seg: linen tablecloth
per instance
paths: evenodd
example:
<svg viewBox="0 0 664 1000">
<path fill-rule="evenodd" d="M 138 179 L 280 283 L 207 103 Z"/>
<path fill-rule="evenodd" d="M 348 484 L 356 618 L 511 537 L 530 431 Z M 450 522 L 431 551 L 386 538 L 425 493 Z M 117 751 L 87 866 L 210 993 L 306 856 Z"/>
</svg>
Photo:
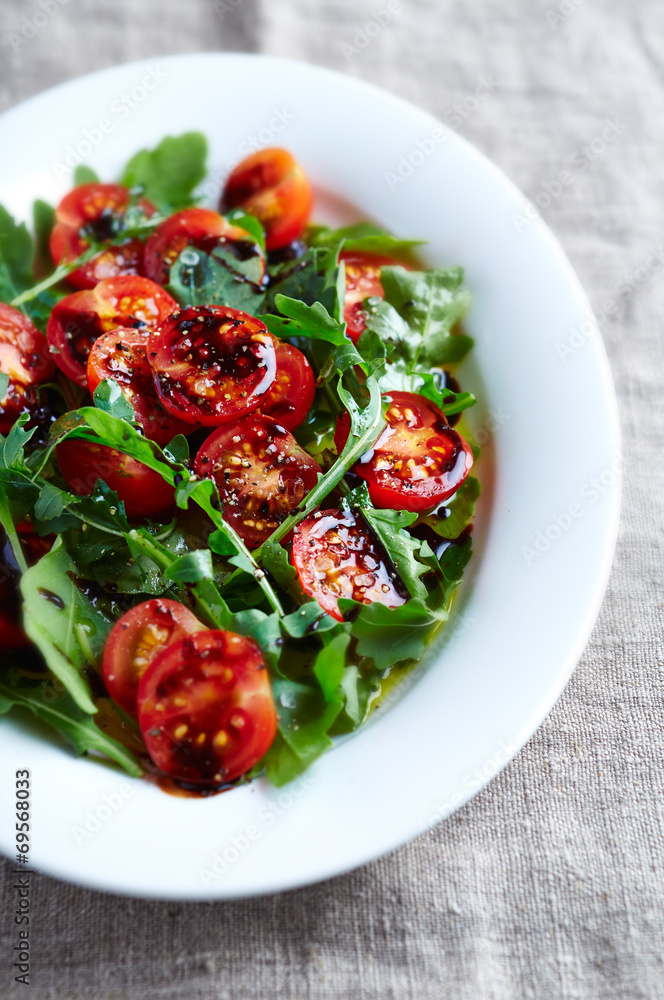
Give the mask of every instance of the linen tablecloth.
<svg viewBox="0 0 664 1000">
<path fill-rule="evenodd" d="M 625 476 L 621 533 L 607 596 L 588 647 L 564 695 L 529 744 L 492 784 L 456 815 L 390 856 L 331 882 L 284 895 L 237 903 L 169 904 L 122 899 L 77 889 L 42 876 L 33 881 L 32 987 L 12 982 L 13 908 L 11 865 L 0 864 L 0 996 L 63 1000 L 266 1000 L 366 1000 L 506 1000 L 563 998 L 629 1000 L 664 997 L 664 780 L 663 599 L 664 292 L 664 6 L 653 0 L 314 0 L 0 0 L 0 111 L 60 81 L 129 59 L 203 50 L 257 51 L 316 62 L 371 80 L 442 117 L 489 155 L 539 207 L 576 267 L 603 329 L 621 405 Z M 557 184 L 563 170 L 572 181 Z"/>
</svg>

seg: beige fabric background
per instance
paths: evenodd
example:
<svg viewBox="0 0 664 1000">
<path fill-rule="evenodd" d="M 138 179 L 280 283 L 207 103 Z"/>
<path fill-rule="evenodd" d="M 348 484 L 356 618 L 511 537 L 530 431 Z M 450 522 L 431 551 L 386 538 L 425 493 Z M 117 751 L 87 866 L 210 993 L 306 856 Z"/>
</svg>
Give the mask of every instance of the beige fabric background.
<svg viewBox="0 0 664 1000">
<path fill-rule="evenodd" d="M 33 39 L 14 51 L 8 36 L 39 9 L 39 0 L 0 0 L 0 111 L 57 82 L 118 62 L 166 53 L 214 49 L 261 51 L 320 63 L 366 78 L 442 116 L 474 93 L 482 76 L 497 83 L 496 93 L 460 124 L 460 131 L 490 156 L 533 200 L 565 169 L 574 180 L 543 212 L 578 271 L 603 326 L 621 405 L 626 470 L 621 537 L 607 597 L 588 648 L 566 692 L 538 733 L 493 784 L 450 820 L 391 856 L 330 883 L 276 897 L 230 904 L 165 904 L 117 899 L 38 878 L 33 893 L 33 987 L 14 987 L 10 974 L 10 866 L 0 866 L 0 996 L 66 1000 L 354 1000 L 386 997 L 401 1000 L 638 1000 L 664 997 L 663 678 L 662 526 L 664 213 L 662 185 L 664 154 L 664 6 L 658 0 L 403 0 L 395 17 L 365 49 L 347 54 L 356 33 L 385 1 L 371 0 L 220 0 L 218 14 L 209 0 L 43 0 L 61 8 Z M 618 123 L 620 136 L 591 162 L 581 153 L 610 121 Z"/>
</svg>

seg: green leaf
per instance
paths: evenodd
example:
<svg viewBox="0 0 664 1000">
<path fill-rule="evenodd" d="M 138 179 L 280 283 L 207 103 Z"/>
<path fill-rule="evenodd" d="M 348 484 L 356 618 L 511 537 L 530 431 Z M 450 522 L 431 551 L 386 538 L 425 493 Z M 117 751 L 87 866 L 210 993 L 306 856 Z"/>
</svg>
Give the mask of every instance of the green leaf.
<svg viewBox="0 0 664 1000">
<path fill-rule="evenodd" d="M 417 373 L 412 378 L 412 391 L 416 392 L 432 401 L 447 416 L 457 414 L 475 405 L 476 397 L 471 393 L 463 391 L 458 393 L 446 388 L 438 389 L 436 378 L 432 373 Z"/>
<path fill-rule="evenodd" d="M 0 678 L 0 715 L 10 707 L 16 706 L 28 709 L 38 718 L 60 733 L 71 745 L 77 754 L 82 755 L 89 751 L 96 751 L 119 763 L 129 775 L 139 777 L 143 774 L 143 770 L 132 753 L 121 744 L 105 734 L 96 726 L 91 716 L 80 709 L 71 697 L 65 694 L 54 701 L 47 700 L 44 696 L 44 686 L 31 684 L 24 680 L 11 684 L 4 678 Z"/>
<path fill-rule="evenodd" d="M 214 580 L 214 572 L 211 553 L 209 549 L 198 549 L 176 559 L 164 572 L 164 578 L 178 582 L 195 583 L 205 580 Z"/>
<path fill-rule="evenodd" d="M 35 516 L 40 521 L 50 521 L 61 516 L 67 502 L 72 499 L 71 495 L 48 482 L 41 490 L 39 497 L 35 506 Z"/>
<path fill-rule="evenodd" d="M 245 213 L 242 209 L 238 208 L 224 213 L 226 219 L 234 225 L 248 232 L 264 252 L 266 250 L 265 239 L 265 231 L 260 221 L 255 216 Z"/>
<path fill-rule="evenodd" d="M 421 599 L 413 599 L 396 608 L 389 608 L 379 603 L 360 605 L 350 600 L 341 598 L 338 605 L 344 614 L 353 610 L 358 614 L 351 626 L 351 634 L 358 639 L 357 649 L 358 655 L 372 658 L 377 668 L 383 670 L 405 660 L 421 658 L 434 632 L 448 617 L 447 611 L 430 609 Z"/>
<path fill-rule="evenodd" d="M 21 293 L 31 287 L 34 281 L 32 268 L 34 252 L 33 240 L 24 223 L 18 224 L 10 213 L 0 204 L 0 302 L 10 303 Z"/>
<path fill-rule="evenodd" d="M 303 302 L 308 306 L 318 302 L 337 320 L 341 320 L 343 314 L 344 288 L 341 282 L 342 270 L 338 264 L 338 255 L 336 249 L 322 248 L 312 248 L 301 258 L 283 265 L 275 272 L 274 268 L 269 269 L 270 281 L 265 304 L 267 312 L 276 312 L 278 308 L 274 302 L 277 294 Z"/>
<path fill-rule="evenodd" d="M 438 516 L 430 515 L 424 515 L 420 520 L 435 531 L 440 537 L 451 540 L 459 537 L 464 529 L 472 519 L 475 505 L 481 491 L 480 483 L 475 477 L 469 476 L 446 505 L 447 516 L 442 518 L 440 509 Z"/>
<path fill-rule="evenodd" d="M 425 598 L 428 592 L 420 577 L 430 569 L 417 558 L 422 543 L 405 530 L 417 520 L 418 515 L 410 512 L 374 508 L 370 501 L 367 486 L 363 483 L 349 494 L 345 501 L 355 513 L 362 517 L 383 547 L 411 596 Z"/>
<path fill-rule="evenodd" d="M 90 167 L 84 164 L 80 164 L 75 168 L 74 175 L 74 187 L 78 187 L 90 183 L 99 183 L 100 179 L 94 170 Z"/>
<path fill-rule="evenodd" d="M 250 239 L 219 244 L 208 253 L 194 247 L 186 247 L 171 266 L 168 290 L 182 305 L 222 305 L 254 314 L 262 306 L 264 299 L 264 290 L 261 283 L 264 269 L 264 256 L 258 245 Z"/>
<path fill-rule="evenodd" d="M 190 455 L 189 443 L 186 437 L 182 434 L 178 434 L 163 448 L 163 452 L 166 458 L 176 464 L 186 464 L 189 459 Z"/>
<path fill-rule="evenodd" d="M 295 638 L 301 638 L 308 635 L 322 633 L 338 626 L 338 622 L 321 609 L 320 605 L 315 601 L 309 601 L 295 612 L 283 618 L 282 623 L 284 630 L 291 636 Z"/>
<path fill-rule="evenodd" d="M 133 422 L 135 418 L 135 412 L 133 406 L 125 396 L 118 382 L 112 378 L 107 378 L 99 383 L 93 394 L 93 400 L 96 407 L 118 419 Z"/>
<path fill-rule="evenodd" d="M 24 453 L 25 447 L 35 434 L 37 428 L 33 427 L 28 430 L 24 430 L 24 426 L 30 419 L 29 413 L 23 413 L 14 424 L 2 445 L 2 453 L 0 459 L 0 464 L 4 469 L 21 472 L 27 471 Z"/>
<path fill-rule="evenodd" d="M 279 678 L 273 681 L 273 689 L 279 722 L 279 735 L 282 740 L 277 740 L 264 759 L 268 780 L 280 787 L 308 767 L 333 744 L 327 733 L 341 710 L 341 698 L 326 703 L 322 692 L 306 684 Z M 290 753 L 283 751 L 283 743 L 287 746 Z"/>
<path fill-rule="evenodd" d="M 0 400 L 3 400 L 6 396 L 10 381 L 9 375 L 3 372 L 0 372 Z"/>
<path fill-rule="evenodd" d="M 470 559 L 472 554 L 472 540 L 470 536 L 460 544 L 450 543 L 444 550 L 442 554 L 439 558 L 439 563 L 444 576 L 447 581 L 451 583 L 458 584 L 462 578 L 464 570 Z"/>
<path fill-rule="evenodd" d="M 311 247 L 322 247 L 349 252 L 368 253 L 390 256 L 398 256 L 408 252 L 414 247 L 422 244 L 427 241 L 414 239 L 403 239 L 393 236 L 387 231 L 369 222 L 363 222 L 335 230 L 325 227 L 311 228 L 304 236 Z"/>
<path fill-rule="evenodd" d="M 340 691 L 346 663 L 346 653 L 350 640 L 350 636 L 346 631 L 332 638 L 329 643 L 322 648 L 318 654 L 313 669 L 314 674 L 319 682 L 325 701 L 336 704 L 340 696 Z"/>
<path fill-rule="evenodd" d="M 22 576 L 21 589 L 24 601 L 24 623 L 25 631 L 42 653 L 49 667 L 67 689 L 81 710 L 94 715 L 96 709 L 82 670 L 99 664 L 107 636 L 113 624 L 112 620 L 92 605 L 78 585 L 78 570 L 59 539 L 51 550 Z"/>
<path fill-rule="evenodd" d="M 53 264 L 49 247 L 51 235 L 55 220 L 55 209 L 49 203 L 37 198 L 33 204 L 33 225 L 35 236 L 36 249 L 35 254 L 35 268 L 41 273 L 47 273 L 53 269 Z"/>
<path fill-rule="evenodd" d="M 190 132 L 177 137 L 166 137 L 155 149 L 140 151 L 131 159 L 123 174 L 121 183 L 130 188 L 140 187 L 144 196 L 167 214 L 194 204 L 193 191 L 206 175 L 207 141 L 204 135 L 198 132 Z"/>
</svg>

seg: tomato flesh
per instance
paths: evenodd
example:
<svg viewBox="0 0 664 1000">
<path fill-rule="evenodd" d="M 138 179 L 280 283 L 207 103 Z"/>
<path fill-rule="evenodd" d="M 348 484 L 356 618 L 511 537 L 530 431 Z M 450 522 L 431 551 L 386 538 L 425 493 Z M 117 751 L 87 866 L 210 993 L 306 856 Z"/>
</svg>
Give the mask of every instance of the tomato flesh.
<svg viewBox="0 0 664 1000">
<path fill-rule="evenodd" d="M 201 447 L 195 462 L 196 475 L 215 479 L 223 505 L 223 517 L 238 533 L 248 546 L 253 547 L 262 543 L 302 501 L 315 485 L 321 469 L 317 462 L 300 447 L 291 433 L 275 420 L 262 414 L 256 413 L 216 430 Z"/>
<path fill-rule="evenodd" d="M 473 454 L 470 446 L 460 434 L 450 426 L 440 409 L 426 398 L 413 393 L 390 392 L 382 395 L 391 401 L 386 414 L 386 427 L 371 450 L 366 453 L 353 468 L 353 472 L 366 481 L 372 503 L 377 507 L 418 512 L 429 510 L 453 495 L 466 478 L 473 464 Z M 350 430 L 350 419 L 347 412 L 339 417 L 335 434 L 335 443 L 339 453 L 345 444 Z"/>
<path fill-rule="evenodd" d="M 140 679 L 155 659 L 166 647 L 182 638 L 205 628 L 192 612 L 179 602 L 168 599 L 158 598 L 141 603 L 124 614 L 113 627 L 108 637 L 104 651 L 102 669 L 107 690 L 115 702 L 132 716 L 137 716 L 137 696 Z"/>
<path fill-rule="evenodd" d="M 382 267 L 394 265 L 400 262 L 386 256 L 355 252 L 341 252 L 340 259 L 345 263 L 345 294 L 344 319 L 347 325 L 347 334 L 355 344 L 366 328 L 366 320 L 362 305 L 365 299 L 371 297 L 384 298 L 385 293 L 381 281 Z"/>
<path fill-rule="evenodd" d="M 180 310 L 169 317 L 151 334 L 148 344 L 148 360 L 153 370 L 157 392 L 165 408 L 184 421 L 195 426 L 219 426 L 257 409 L 264 400 L 276 377 L 276 342 L 262 322 L 241 311 L 221 306 L 193 306 Z"/>
<path fill-rule="evenodd" d="M 159 285 L 143 277 L 121 276 L 103 280 L 92 289 L 76 292 L 62 299 L 53 309 L 47 325 L 47 337 L 54 360 L 63 373 L 83 387 L 87 386 L 86 369 L 88 357 L 93 344 L 102 334 L 121 327 L 147 333 L 178 308 L 177 302 Z"/>
<path fill-rule="evenodd" d="M 267 251 L 279 249 L 291 243 L 301 235 L 309 219 L 313 204 L 313 197 L 309 183 L 303 170 L 289 152 L 278 148 L 262 149 L 243 160 L 230 174 L 223 192 L 221 210 L 240 208 L 259 219 L 265 229 Z"/>
<path fill-rule="evenodd" d="M 125 506 L 126 514 L 132 517 L 145 517 L 158 513 L 174 503 L 174 488 L 163 480 L 159 474 L 133 458 L 105 445 L 78 439 L 67 439 L 56 446 L 56 455 L 62 476 L 74 493 L 81 496 L 92 494 L 97 480 L 102 479 Z"/>
<path fill-rule="evenodd" d="M 206 630 L 182 639 L 168 646 L 153 662 L 141 679 L 138 692 L 138 718 L 145 744 L 153 762 L 166 773 L 177 780 L 194 785 L 215 786 L 238 778 L 256 764 L 268 750 L 276 735 L 277 717 L 268 674 L 260 649 L 253 640 L 228 631 Z"/>
<path fill-rule="evenodd" d="M 79 186 L 68 193 L 59 204 L 50 240 L 51 257 L 56 265 L 73 261 L 90 247 L 89 237 L 110 245 L 70 274 L 66 280 L 79 289 L 93 288 L 101 280 L 122 275 L 137 275 L 142 274 L 144 246 L 139 238 L 122 239 L 123 220 L 130 201 L 130 191 L 122 185 L 91 183 Z M 148 217 L 154 214 L 156 208 L 145 199 L 140 199 L 139 205 Z"/>
<path fill-rule="evenodd" d="M 99 337 L 92 346 L 87 363 L 87 380 L 89 389 L 92 394 L 102 380 L 112 378 L 118 383 L 124 395 L 133 407 L 136 419 L 149 439 L 161 445 L 168 443 L 177 434 L 191 433 L 191 426 L 177 419 L 162 406 L 155 389 L 152 371 L 147 359 L 147 345 L 145 333 L 119 328 Z"/>
<path fill-rule="evenodd" d="M 348 598 L 364 604 L 378 602 L 389 607 L 399 607 L 407 598 L 402 594 L 397 575 L 388 568 L 387 561 L 365 526 L 351 513 L 333 509 L 320 512 L 304 520 L 295 528 L 291 560 L 297 571 L 301 586 L 308 595 L 315 599 L 324 610 L 339 621 L 344 620 L 338 605 L 339 598 Z"/>
<path fill-rule="evenodd" d="M 170 279 L 170 270 L 180 254 L 188 245 L 209 254 L 217 247 L 225 246 L 241 260 L 249 253 L 263 258 L 263 275 L 265 264 L 262 252 L 248 232 L 230 223 L 219 214 L 208 209 L 190 208 L 172 215 L 157 227 L 146 243 L 145 252 L 145 275 L 156 282 L 166 286 Z"/>
<path fill-rule="evenodd" d="M 309 362 L 302 352 L 288 343 L 278 342 L 276 346 L 276 378 L 260 407 L 261 412 L 276 419 L 287 429 L 292 431 L 302 423 L 312 406 L 316 390 L 315 378 Z"/>
<path fill-rule="evenodd" d="M 0 433 L 7 434 L 20 414 L 26 410 L 34 409 L 37 402 L 35 387 L 52 376 L 55 366 L 50 356 L 47 341 L 24 314 L 10 306 L 0 303 L 0 372 L 8 376 L 9 382 L 4 396 L 0 397 Z"/>
</svg>

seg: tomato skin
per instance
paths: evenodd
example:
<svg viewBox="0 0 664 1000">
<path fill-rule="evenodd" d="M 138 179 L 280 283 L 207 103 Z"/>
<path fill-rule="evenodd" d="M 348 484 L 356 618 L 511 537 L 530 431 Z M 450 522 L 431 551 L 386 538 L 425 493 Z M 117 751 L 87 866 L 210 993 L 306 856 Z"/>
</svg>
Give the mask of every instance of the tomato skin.
<svg viewBox="0 0 664 1000">
<path fill-rule="evenodd" d="M 462 436 L 448 424 L 443 414 L 433 402 L 417 394 L 392 391 L 382 395 L 391 400 L 386 416 L 386 427 L 371 450 L 353 467 L 353 471 L 366 481 L 373 506 L 382 508 L 420 512 L 430 510 L 453 495 L 465 480 L 473 464 L 472 449 Z M 347 412 L 339 416 L 335 436 L 335 445 L 340 453 L 348 437 L 351 422 Z"/>
<path fill-rule="evenodd" d="M 219 426 L 257 409 L 264 400 L 276 377 L 276 340 L 259 320 L 239 310 L 218 306 L 199 306 L 184 308 L 170 316 L 151 334 L 148 344 L 148 360 L 153 370 L 156 390 L 164 407 L 177 417 L 193 426 Z"/>
<path fill-rule="evenodd" d="M 83 387 L 87 386 L 86 369 L 88 357 L 93 344 L 102 334 L 121 327 L 144 331 L 146 335 L 178 307 L 177 302 L 160 286 L 143 277 L 122 276 L 103 280 L 92 289 L 76 292 L 62 299 L 53 309 L 47 325 L 47 339 L 56 364 L 69 378 Z"/>
<path fill-rule="evenodd" d="M 253 640 L 228 631 L 206 630 L 182 639 L 168 646 L 153 662 L 140 681 L 138 695 L 138 717 L 145 744 L 154 763 L 166 773 L 177 780 L 195 785 L 215 786 L 238 778 L 256 764 L 268 750 L 276 735 L 277 717 L 268 674 L 260 649 Z"/>
<path fill-rule="evenodd" d="M 355 345 L 366 328 L 366 321 L 362 305 L 363 301 L 369 297 L 384 298 L 385 293 L 380 279 L 382 267 L 400 263 L 390 257 L 374 254 L 348 251 L 339 254 L 345 265 L 345 294 L 344 319 L 347 325 L 347 334 Z"/>
<path fill-rule="evenodd" d="M 170 269 L 179 255 L 188 245 L 209 253 L 215 246 L 226 243 L 247 242 L 255 243 L 249 233 L 239 227 L 233 225 L 216 212 L 201 208 L 190 208 L 174 214 L 158 226 L 148 239 L 145 249 L 144 271 L 147 277 L 162 285 L 168 284 L 170 279 Z M 255 244 L 257 254 L 261 249 Z M 265 264 L 263 258 L 263 274 Z"/>
<path fill-rule="evenodd" d="M 90 246 L 84 232 L 85 228 L 89 228 L 98 240 L 111 244 L 88 262 L 80 266 L 68 276 L 67 281 L 79 289 L 93 288 L 100 280 L 121 275 L 138 275 L 142 273 L 144 246 L 139 238 L 122 239 L 120 230 L 123 217 L 129 204 L 130 194 L 128 188 L 115 184 L 88 183 L 73 189 L 61 201 L 56 211 L 55 223 L 50 240 L 50 252 L 55 265 L 74 260 Z M 139 204 L 149 218 L 157 209 L 145 199 L 140 199 Z M 116 234 L 119 243 L 110 243 Z"/>
<path fill-rule="evenodd" d="M 259 219 L 266 230 L 266 250 L 271 251 L 279 249 L 291 243 L 301 235 L 308 222 L 313 205 L 313 195 L 305 173 L 290 153 L 277 147 L 254 152 L 233 169 L 227 180 L 222 197 L 221 210 L 226 211 L 232 208 L 240 208 Z"/>
<path fill-rule="evenodd" d="M 35 407 L 37 400 L 35 388 L 54 374 L 55 366 L 49 353 L 48 342 L 25 315 L 13 307 L 0 303 L 0 372 L 9 376 L 9 384 L 4 397 L 0 398 L 0 433 L 7 434 L 21 413 Z"/>
<path fill-rule="evenodd" d="M 297 571 L 301 586 L 326 612 L 339 621 L 344 620 L 338 605 L 339 597 L 349 598 L 367 604 L 378 602 L 390 607 L 399 607 L 406 599 L 395 586 L 396 576 L 390 570 L 365 526 L 351 513 L 333 509 L 317 513 L 301 522 L 294 530 L 291 562 Z"/>
<path fill-rule="evenodd" d="M 102 479 L 124 504 L 127 515 L 131 517 L 146 517 L 160 512 L 174 503 L 174 488 L 164 481 L 159 474 L 131 457 L 105 445 L 79 439 L 67 439 L 56 446 L 56 455 L 62 476 L 76 495 L 92 495 L 97 479 Z"/>
<path fill-rule="evenodd" d="M 169 599 L 156 598 L 139 604 L 124 614 L 114 625 L 108 637 L 104 651 L 102 669 L 107 690 L 115 702 L 132 716 L 138 717 L 137 696 L 140 679 L 155 659 L 168 645 L 205 628 L 190 610 L 180 603 Z"/>
<path fill-rule="evenodd" d="M 147 359 L 147 344 L 145 334 L 134 330 L 119 328 L 99 337 L 92 346 L 87 363 L 87 382 L 91 395 L 103 379 L 113 378 L 120 386 L 125 396 L 134 408 L 135 416 L 147 437 L 160 445 L 167 444 L 177 434 L 191 433 L 191 426 L 177 419 L 163 407 L 157 395 L 150 366 Z"/>
<path fill-rule="evenodd" d="M 196 458 L 194 467 L 196 475 L 215 479 L 223 505 L 223 517 L 238 533 L 248 546 L 254 547 L 262 543 L 299 504 L 315 485 L 321 469 L 317 462 L 300 447 L 292 434 L 274 419 L 259 413 L 254 413 L 216 431 L 205 441 Z"/>
<path fill-rule="evenodd" d="M 312 368 L 304 354 L 293 346 L 285 342 L 278 342 L 276 346 L 276 378 L 260 407 L 260 412 L 272 417 L 288 430 L 292 431 L 304 421 L 313 403 L 316 390 L 316 383 Z"/>
</svg>

